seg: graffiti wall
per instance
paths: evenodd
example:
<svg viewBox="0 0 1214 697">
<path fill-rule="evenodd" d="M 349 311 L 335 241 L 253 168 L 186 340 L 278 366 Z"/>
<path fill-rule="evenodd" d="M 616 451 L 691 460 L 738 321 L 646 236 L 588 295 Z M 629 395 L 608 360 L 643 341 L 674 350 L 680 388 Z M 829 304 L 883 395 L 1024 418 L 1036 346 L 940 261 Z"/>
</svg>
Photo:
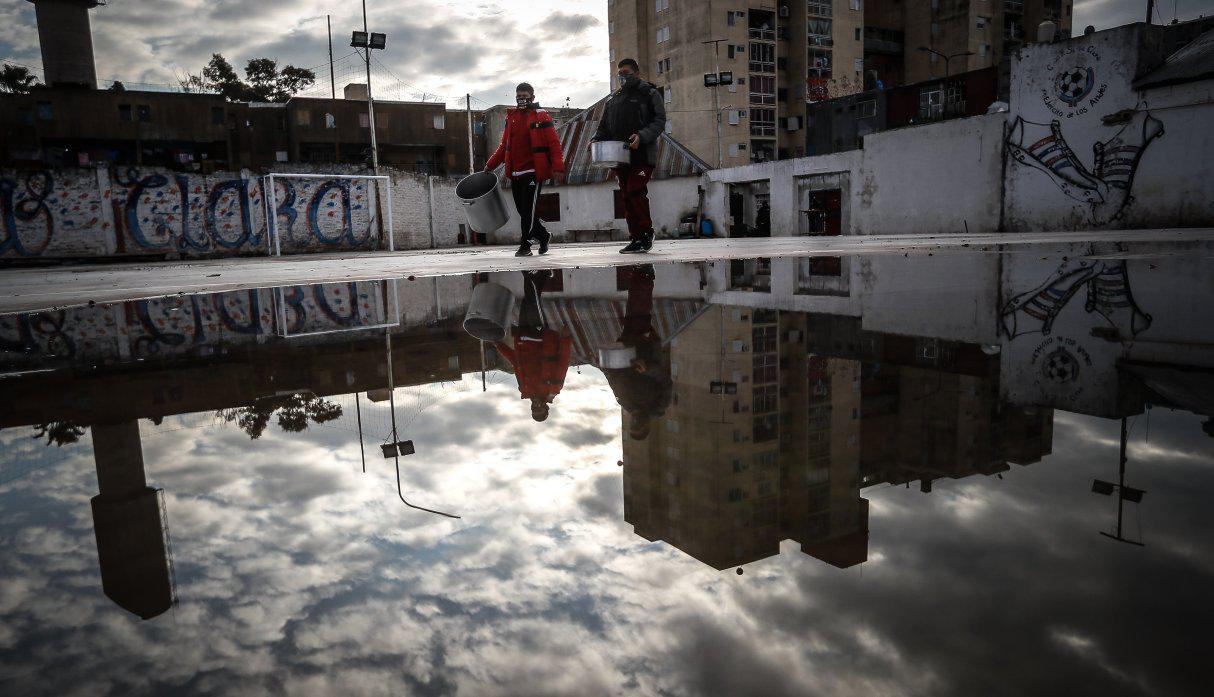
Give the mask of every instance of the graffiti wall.
<svg viewBox="0 0 1214 697">
<path fill-rule="evenodd" d="M 1158 63 L 1163 28 L 1137 24 L 1050 44 L 1029 44 L 1019 49 L 1011 81 L 1011 107 L 1005 139 L 1006 153 L 1004 224 L 1008 230 L 1066 230 L 1204 226 L 1214 223 L 1214 197 L 1210 184 L 1214 169 L 1207 154 L 1214 149 L 1207 90 L 1199 82 L 1156 89 L 1137 89 L 1134 83 Z"/>
<path fill-rule="evenodd" d="M 1013 405 L 1042 406 L 1112 418 L 1136 412 L 1140 397 L 1118 367 L 1128 360 L 1163 365 L 1214 368 L 1214 311 L 1206 303 L 1214 284 L 1204 273 L 1201 263 L 1177 257 L 1168 259 L 1115 259 L 1116 249 L 1098 244 L 1090 249 L 1091 256 L 1041 258 L 1034 255 L 1005 256 L 999 324 L 1004 395 Z"/>
<path fill-rule="evenodd" d="M 0 315 L 0 368 L 12 369 L 60 358 L 64 363 L 93 365 L 182 356 L 207 356 L 249 343 L 261 343 L 273 337 L 292 337 L 305 334 L 354 331 L 396 322 L 391 301 L 395 292 L 390 281 L 363 281 L 159 298 L 35 313 Z"/>
<path fill-rule="evenodd" d="M 265 180 L 248 172 L 201 175 L 149 168 L 117 167 L 113 168 L 31 171 L 0 171 L 0 258 L 73 258 L 77 257 L 171 255 L 186 257 L 268 253 L 270 242 L 266 211 Z M 368 179 L 275 179 L 275 219 L 283 253 L 387 248 L 385 216 L 375 185 Z"/>
</svg>

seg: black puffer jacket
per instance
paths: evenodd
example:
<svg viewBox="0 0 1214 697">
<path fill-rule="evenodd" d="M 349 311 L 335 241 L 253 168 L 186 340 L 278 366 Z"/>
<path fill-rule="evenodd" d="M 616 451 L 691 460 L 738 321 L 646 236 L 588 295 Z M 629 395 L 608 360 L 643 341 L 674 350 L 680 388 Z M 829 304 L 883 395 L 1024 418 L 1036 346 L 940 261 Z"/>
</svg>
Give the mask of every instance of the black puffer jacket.
<svg viewBox="0 0 1214 697">
<path fill-rule="evenodd" d="M 650 82 L 641 81 L 633 88 L 622 88 L 613 93 L 605 105 L 604 112 L 593 139 L 597 141 L 609 140 L 628 141 L 633 134 L 639 135 L 643 146 L 633 153 L 633 164 L 647 163 L 651 165 L 657 165 L 657 141 L 665 129 L 666 115 L 662 91 Z"/>
</svg>

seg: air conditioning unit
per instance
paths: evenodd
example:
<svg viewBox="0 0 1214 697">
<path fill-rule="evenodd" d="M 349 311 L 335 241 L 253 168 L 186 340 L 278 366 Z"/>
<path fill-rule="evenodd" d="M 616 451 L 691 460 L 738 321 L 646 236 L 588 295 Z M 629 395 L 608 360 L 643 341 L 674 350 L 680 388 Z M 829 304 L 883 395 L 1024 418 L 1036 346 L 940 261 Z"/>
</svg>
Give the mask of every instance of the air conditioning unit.
<svg viewBox="0 0 1214 697">
<path fill-rule="evenodd" d="M 782 18 L 788 18 L 790 15 L 790 8 L 787 5 L 779 7 L 779 16 Z"/>
</svg>

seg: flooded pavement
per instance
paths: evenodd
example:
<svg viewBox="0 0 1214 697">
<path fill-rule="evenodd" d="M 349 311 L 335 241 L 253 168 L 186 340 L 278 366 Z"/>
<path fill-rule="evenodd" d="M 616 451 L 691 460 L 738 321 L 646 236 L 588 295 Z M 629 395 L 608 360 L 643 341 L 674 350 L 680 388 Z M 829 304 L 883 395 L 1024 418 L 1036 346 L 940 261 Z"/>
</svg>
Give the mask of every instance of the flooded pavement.
<svg viewBox="0 0 1214 697">
<path fill-rule="evenodd" d="M 1205 694 L 1209 681 L 1194 654 L 1214 621 L 1207 589 L 1214 583 L 1214 507 L 1214 263 L 1208 243 L 1067 245 L 834 257 L 745 259 L 377 280 L 234 290 L 0 315 L 0 691 L 6 694 L 597 694 L 744 695 Z M 503 340 L 482 342 L 462 328 L 470 303 L 488 289 L 510 300 Z"/>
</svg>

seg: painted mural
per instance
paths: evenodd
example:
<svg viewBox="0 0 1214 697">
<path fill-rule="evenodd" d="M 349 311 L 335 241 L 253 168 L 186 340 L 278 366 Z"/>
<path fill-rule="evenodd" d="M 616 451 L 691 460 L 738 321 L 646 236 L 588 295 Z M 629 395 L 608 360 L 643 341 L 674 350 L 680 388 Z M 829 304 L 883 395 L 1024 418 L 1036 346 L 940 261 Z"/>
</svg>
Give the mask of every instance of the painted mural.
<svg viewBox="0 0 1214 697">
<path fill-rule="evenodd" d="M 107 364 L 133 360 L 212 355 L 247 343 L 261 343 L 273 337 L 337 331 L 352 331 L 389 324 L 394 321 L 387 301 L 391 284 L 385 280 L 238 291 L 201 295 L 175 296 L 42 312 L 0 315 L 0 368 L 12 369 L 60 358 L 66 364 Z"/>
<path fill-rule="evenodd" d="M 1081 296 L 1084 313 L 1101 316 L 1119 337 L 1133 338 L 1151 326 L 1152 316 L 1141 309 L 1135 300 L 1128 275 L 1127 265 L 1124 260 L 1107 261 L 1084 258 L 1073 262 L 1065 261 L 1038 286 L 1014 296 L 1001 311 L 1001 325 L 1004 335 L 1011 340 L 1026 334 L 1036 333 L 1048 336 L 1052 333 L 1055 322 L 1062 311 L 1077 295 Z"/>
<path fill-rule="evenodd" d="M 88 169 L 0 172 L 0 258 L 61 258 L 103 256 L 171 255 L 183 257 L 270 253 L 270 239 L 267 230 L 263 179 L 247 173 L 204 175 L 128 167 Z M 311 178 L 276 180 L 276 217 L 283 253 L 356 249 L 376 249 L 385 246 L 379 198 L 369 180 Z"/>
<path fill-rule="evenodd" d="M 1122 123 L 1121 128 L 1108 139 L 1094 144 L 1090 165 L 1082 159 L 1068 143 L 1061 120 L 1054 120 L 1047 124 L 1027 121 L 1018 116 L 1010 128 L 1006 142 L 1010 156 L 1017 163 L 1041 171 L 1069 198 L 1087 205 L 1090 223 L 1098 225 L 1120 220 L 1134 200 L 1132 193 L 1134 180 L 1145 151 L 1152 141 L 1164 135 L 1163 123 L 1144 110 L 1116 115 L 1116 119 L 1105 119 L 1106 123 Z"/>
</svg>

